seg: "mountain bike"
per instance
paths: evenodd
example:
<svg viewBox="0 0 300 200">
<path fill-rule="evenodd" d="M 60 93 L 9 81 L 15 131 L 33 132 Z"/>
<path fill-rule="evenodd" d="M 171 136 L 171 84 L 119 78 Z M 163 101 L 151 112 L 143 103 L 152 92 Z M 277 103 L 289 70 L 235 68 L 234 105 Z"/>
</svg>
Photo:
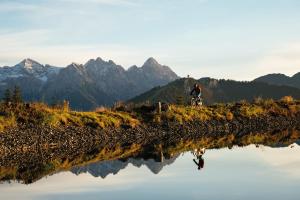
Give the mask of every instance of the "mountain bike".
<svg viewBox="0 0 300 200">
<path fill-rule="evenodd" d="M 192 97 L 191 100 L 191 104 L 190 102 L 191 106 L 202 106 L 203 104 L 203 99 L 200 97 Z"/>
</svg>

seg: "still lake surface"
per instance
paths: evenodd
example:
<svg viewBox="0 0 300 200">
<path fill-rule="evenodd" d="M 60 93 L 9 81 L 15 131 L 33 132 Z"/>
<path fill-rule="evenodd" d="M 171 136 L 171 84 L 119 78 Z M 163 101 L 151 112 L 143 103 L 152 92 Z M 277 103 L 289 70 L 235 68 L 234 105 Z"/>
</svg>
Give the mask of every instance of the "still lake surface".
<svg viewBox="0 0 300 200">
<path fill-rule="evenodd" d="M 200 161 L 190 152 L 183 152 L 168 159 L 158 162 L 151 159 L 146 160 L 130 158 L 125 161 L 117 160 L 99 162 L 80 167 L 75 167 L 70 171 L 66 172 L 62 172 L 47 176 L 31 184 L 27 185 L 13 181 L 0 184 L 0 199 L 6 200 L 21 199 L 86 199 L 84 200 L 95 199 L 113 200 L 126 199 L 130 200 L 139 199 L 179 199 L 226 199 L 230 200 L 239 199 L 275 199 L 296 200 L 300 199 L 300 147 L 297 142 L 285 147 L 274 147 L 250 145 L 243 147 L 238 147 L 206 150 L 205 154 L 202 156 L 203 168 L 199 169 L 193 159 L 197 162 Z"/>
</svg>

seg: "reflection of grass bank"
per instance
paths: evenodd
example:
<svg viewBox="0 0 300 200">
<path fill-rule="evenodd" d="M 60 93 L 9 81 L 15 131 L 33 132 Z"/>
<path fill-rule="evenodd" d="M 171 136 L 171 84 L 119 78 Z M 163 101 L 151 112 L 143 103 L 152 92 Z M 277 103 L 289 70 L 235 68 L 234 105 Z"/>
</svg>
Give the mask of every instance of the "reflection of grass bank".
<svg viewBox="0 0 300 200">
<path fill-rule="evenodd" d="M 113 160 L 118 159 L 125 158 L 139 152 L 141 146 L 134 144 L 128 147 L 122 149 L 118 144 L 115 148 L 111 149 L 105 148 L 100 149 L 95 149 L 95 151 L 87 153 L 88 152 L 84 152 L 80 155 L 73 156 L 65 155 L 59 155 L 53 159 L 41 162 L 42 159 L 38 159 L 33 163 L 27 166 L 22 163 L 20 165 L 11 167 L 0 167 L 0 180 L 3 181 L 10 180 L 14 180 L 21 181 L 25 183 L 30 183 L 34 182 L 47 175 L 51 175 L 60 171 L 66 171 L 71 170 L 72 167 L 77 166 L 82 166 L 87 165 L 91 163 L 108 160 Z"/>
<path fill-rule="evenodd" d="M 239 147 L 246 146 L 252 144 L 269 146 L 273 147 L 280 146 L 287 146 L 297 141 L 300 137 L 300 131 L 296 130 L 286 130 L 281 132 L 275 133 L 253 133 L 251 134 L 238 136 L 231 134 L 223 136 L 216 136 L 202 137 L 199 139 L 192 141 L 193 140 L 186 141 L 182 141 L 176 144 L 168 146 L 156 148 L 156 151 L 163 151 L 164 155 L 168 157 L 172 157 L 172 155 L 175 155 L 181 152 L 204 148 L 209 149 L 218 149 L 227 147 L 231 148 L 234 146 L 241 146 Z"/>
<path fill-rule="evenodd" d="M 210 106 L 194 107 L 186 106 L 170 105 L 159 117 L 155 112 L 155 108 L 144 106 L 140 107 L 132 106 L 125 106 L 114 109 L 102 108 L 92 112 L 79 112 L 69 110 L 68 106 L 61 105 L 63 106 L 50 107 L 41 103 L 24 104 L 20 103 L 16 105 L 7 105 L 3 103 L 0 106 L 0 131 L 10 127 L 16 126 L 20 123 L 25 124 L 57 126 L 63 126 L 67 125 L 85 127 L 85 126 L 95 128 L 105 128 L 112 127 L 116 128 L 121 127 L 129 127 L 133 128 L 144 123 L 155 122 L 162 122 L 171 121 L 181 123 L 192 121 L 198 121 L 202 122 L 211 120 L 228 121 L 258 118 L 269 116 L 275 116 L 292 117 L 300 113 L 300 101 L 293 100 L 291 97 L 286 97 L 279 101 L 256 99 L 252 104 L 244 101 L 233 104 L 218 104 Z"/>
</svg>

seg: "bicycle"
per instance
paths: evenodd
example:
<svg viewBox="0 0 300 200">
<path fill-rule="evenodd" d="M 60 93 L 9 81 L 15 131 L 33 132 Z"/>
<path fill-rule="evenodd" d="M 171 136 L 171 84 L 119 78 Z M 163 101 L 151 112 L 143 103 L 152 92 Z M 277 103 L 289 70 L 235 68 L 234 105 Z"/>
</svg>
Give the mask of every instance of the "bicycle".
<svg viewBox="0 0 300 200">
<path fill-rule="evenodd" d="M 203 99 L 200 97 L 192 97 L 191 100 L 191 104 L 190 102 L 191 106 L 202 106 L 203 104 Z"/>
</svg>

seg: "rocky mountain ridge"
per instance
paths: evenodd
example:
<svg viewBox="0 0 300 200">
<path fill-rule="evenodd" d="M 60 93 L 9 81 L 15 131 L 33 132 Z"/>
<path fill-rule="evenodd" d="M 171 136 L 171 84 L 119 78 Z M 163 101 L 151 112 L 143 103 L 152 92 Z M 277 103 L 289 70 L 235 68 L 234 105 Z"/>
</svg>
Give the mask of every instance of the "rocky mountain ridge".
<svg viewBox="0 0 300 200">
<path fill-rule="evenodd" d="M 156 86 L 164 85 L 178 78 L 179 78 L 169 67 L 159 64 L 154 58 L 150 58 L 140 67 L 135 66 L 126 70 L 120 65 L 115 64 L 112 60 L 105 61 L 99 57 L 95 59 L 91 59 L 84 64 L 73 63 L 64 68 L 47 65 L 43 65 L 31 59 L 25 59 L 17 65 L 10 67 L 4 67 L 0 68 L 0 93 L 4 94 L 4 91 L 8 88 L 12 88 L 16 85 L 21 87 L 23 96 L 26 101 L 43 101 L 49 104 L 53 104 L 65 100 L 70 101 L 71 107 L 75 109 L 86 110 L 94 109 L 95 107 L 103 105 L 109 106 L 118 101 L 125 101 Z"/>
</svg>

